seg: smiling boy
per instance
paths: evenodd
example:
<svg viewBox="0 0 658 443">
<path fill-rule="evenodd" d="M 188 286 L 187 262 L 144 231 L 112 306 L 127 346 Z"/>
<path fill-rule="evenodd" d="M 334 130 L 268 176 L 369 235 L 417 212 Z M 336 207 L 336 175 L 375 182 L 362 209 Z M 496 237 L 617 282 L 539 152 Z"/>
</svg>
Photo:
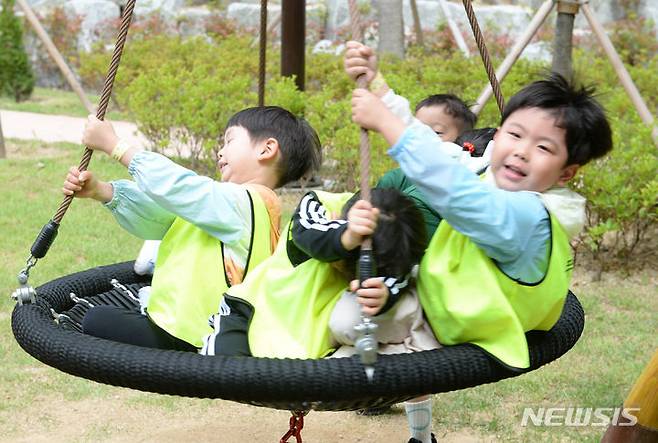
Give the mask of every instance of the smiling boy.
<svg viewBox="0 0 658 443">
<path fill-rule="evenodd" d="M 230 118 L 224 136 L 225 142 L 219 154 L 218 167 L 221 173 L 221 182 L 198 175 L 161 155 L 129 146 L 117 137 L 111 125 L 90 116 L 83 138 L 85 145 L 112 156 L 126 166 L 133 179 L 108 183 L 97 180 L 89 171 L 81 172 L 72 167 L 63 188 L 64 194 L 92 198 L 105 204 L 122 227 L 140 238 L 161 241 L 145 316 L 135 311 L 107 306 L 97 306 L 88 311 L 83 320 L 83 332 L 103 338 L 148 347 L 194 351 L 202 345 L 202 337 L 210 332 L 208 318 L 216 310 L 222 295 L 228 287 L 240 283 L 247 272 L 271 254 L 277 242 L 280 211 L 278 199 L 272 190 L 317 168 L 321 159 L 319 138 L 306 121 L 279 107 L 269 106 L 242 110 Z"/>
<path fill-rule="evenodd" d="M 382 101 L 367 91 L 358 88 L 353 95 L 353 120 L 363 127 L 379 131 L 392 146 L 389 152 L 409 179 L 423 192 L 428 202 L 443 218 L 427 249 L 419 270 L 418 293 L 429 322 L 440 344 L 472 343 L 482 348 L 500 362 L 513 369 L 522 370 L 530 365 L 525 331 L 550 329 L 559 318 L 568 290 L 573 264 L 569 240 L 580 231 L 584 223 L 584 199 L 564 186 L 580 168 L 592 159 L 603 156 L 612 149 L 611 131 L 603 110 L 587 88 L 576 88 L 556 73 L 546 79 L 532 83 L 513 96 L 505 107 L 499 128 L 495 135 L 490 166 L 481 178 L 447 155 L 435 155 L 443 144 L 429 127 L 417 124 L 406 128 L 403 122 L 388 111 Z M 424 433 L 415 440 L 429 443 L 429 429 Z"/>
</svg>

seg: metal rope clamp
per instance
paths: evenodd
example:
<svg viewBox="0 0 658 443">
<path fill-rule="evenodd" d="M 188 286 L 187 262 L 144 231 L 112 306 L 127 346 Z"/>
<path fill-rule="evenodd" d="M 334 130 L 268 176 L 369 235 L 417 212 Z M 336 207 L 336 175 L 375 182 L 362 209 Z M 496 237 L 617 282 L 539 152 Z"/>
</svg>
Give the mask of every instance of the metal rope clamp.
<svg viewBox="0 0 658 443">
<path fill-rule="evenodd" d="M 11 298 L 15 300 L 19 305 L 35 303 L 36 299 L 36 291 L 32 286 L 28 285 L 29 273 L 30 269 L 37 263 L 37 259 L 32 256 L 27 260 L 26 267 L 19 272 L 17 279 L 20 286 L 11 294 Z"/>
<path fill-rule="evenodd" d="M 355 326 L 354 329 L 357 333 L 358 337 L 355 341 L 355 348 L 359 356 L 364 367 L 365 372 L 369 382 L 372 382 L 374 377 L 374 365 L 377 361 L 378 349 L 378 344 L 375 333 L 378 328 L 377 324 L 373 322 L 368 316 L 362 316 L 362 320 L 360 324 Z"/>
</svg>

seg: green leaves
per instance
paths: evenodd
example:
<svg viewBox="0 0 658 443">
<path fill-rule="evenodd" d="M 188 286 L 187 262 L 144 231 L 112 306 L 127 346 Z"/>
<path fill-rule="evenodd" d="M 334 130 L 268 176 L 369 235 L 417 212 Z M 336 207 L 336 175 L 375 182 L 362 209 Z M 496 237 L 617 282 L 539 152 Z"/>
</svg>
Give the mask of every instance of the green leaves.
<svg viewBox="0 0 658 443">
<path fill-rule="evenodd" d="M 2 11 L 0 11 L 0 95 L 6 95 L 13 96 L 16 101 L 21 101 L 29 97 L 34 87 L 35 80 L 23 44 L 23 30 L 20 22 L 13 12 L 14 4 L 14 0 L 2 0 Z"/>
</svg>

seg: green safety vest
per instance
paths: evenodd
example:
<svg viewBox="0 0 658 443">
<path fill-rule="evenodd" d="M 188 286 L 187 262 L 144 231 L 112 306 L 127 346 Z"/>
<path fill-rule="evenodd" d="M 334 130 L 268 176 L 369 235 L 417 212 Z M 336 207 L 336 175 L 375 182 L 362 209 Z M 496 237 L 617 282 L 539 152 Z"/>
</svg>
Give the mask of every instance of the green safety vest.
<svg viewBox="0 0 658 443">
<path fill-rule="evenodd" d="M 541 282 L 530 284 L 516 281 L 505 275 L 491 258 L 466 236 L 456 231 L 445 221 L 440 224 L 420 265 L 418 285 L 418 294 L 428 320 L 439 342 L 445 345 L 472 343 L 482 348 L 507 365 L 516 368 L 528 368 L 530 364 L 525 332 L 532 330 L 548 330 L 555 324 L 561 313 L 567 293 L 573 267 L 573 261 L 567 235 L 555 217 L 551 215 L 551 248 L 547 272 Z"/>
<path fill-rule="evenodd" d="M 247 302 L 253 307 L 254 313 L 249 326 L 248 338 L 250 350 L 253 356 L 276 358 L 320 358 L 326 356 L 333 348 L 332 337 L 328 326 L 331 313 L 335 304 L 348 285 L 348 279 L 330 263 L 310 259 L 296 266 L 290 262 L 287 252 L 287 243 L 291 238 L 290 223 L 284 230 L 273 255 L 260 266 L 253 270 L 242 284 L 231 287 L 228 291 L 228 296 L 239 298 Z M 329 214 L 339 213 L 343 205 L 354 194 L 350 193 L 335 194 L 319 191 L 315 191 Z"/>
<path fill-rule="evenodd" d="M 222 242 L 196 226 L 180 218 L 176 218 L 162 240 L 159 250 L 152 282 L 152 288 L 147 307 L 147 314 L 157 325 L 173 336 L 183 340 L 197 347 L 202 347 L 202 338 L 212 332 L 208 322 L 208 317 L 217 311 L 221 297 L 229 285 L 224 266 Z M 252 214 L 252 233 L 248 255 L 245 267 L 245 275 L 258 264 L 271 255 L 270 242 L 270 221 L 267 209 L 262 199 L 257 192 L 247 191 L 250 199 Z"/>
</svg>

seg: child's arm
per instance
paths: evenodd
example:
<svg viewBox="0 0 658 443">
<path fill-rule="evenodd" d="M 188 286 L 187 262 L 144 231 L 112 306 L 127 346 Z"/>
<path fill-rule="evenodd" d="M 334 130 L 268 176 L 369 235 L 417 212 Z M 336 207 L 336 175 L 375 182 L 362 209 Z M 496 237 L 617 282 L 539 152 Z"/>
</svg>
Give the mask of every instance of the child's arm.
<svg viewBox="0 0 658 443">
<path fill-rule="evenodd" d="M 230 244 L 242 238 L 243 229 L 250 229 L 251 217 L 248 194 L 242 186 L 231 183 L 220 183 L 178 165 L 162 155 L 126 145 L 117 136 L 109 122 L 97 120 L 94 116 L 90 116 L 84 132 L 83 141 L 89 148 L 100 151 L 119 159 L 122 164 L 128 168 L 129 173 L 143 192 L 163 209 L 190 222 L 224 242 Z"/>
<path fill-rule="evenodd" d="M 356 41 L 347 41 L 344 62 L 345 70 L 348 76 L 354 81 L 361 75 L 365 75 L 368 81 L 370 90 L 376 95 L 381 98 L 386 106 L 407 125 L 412 124 L 416 119 L 412 113 L 408 100 L 405 98 L 396 94 L 389 86 L 386 82 L 382 74 L 378 71 L 376 58 L 373 49 Z"/>
<path fill-rule="evenodd" d="M 294 264 L 300 263 L 306 259 L 311 258 L 326 262 L 331 262 L 347 258 L 361 243 L 364 237 L 373 233 L 376 226 L 377 209 L 373 209 L 369 203 L 362 201 L 357 201 L 348 212 L 348 220 L 331 219 L 315 193 L 311 192 L 303 197 L 293 217 L 291 231 L 293 243 L 303 253 L 303 257 L 291 258 Z"/>
<path fill-rule="evenodd" d="M 112 199 L 113 191 L 112 183 L 105 182 L 97 179 L 92 172 L 87 170 L 80 172 L 77 167 L 72 166 L 67 175 L 62 190 L 64 195 L 72 195 L 77 198 L 90 198 L 103 203 L 107 203 Z"/>
<path fill-rule="evenodd" d="M 388 111 L 378 98 L 364 90 L 355 90 L 353 98 L 353 118 L 356 123 L 368 129 L 378 130 L 392 146 L 388 153 L 399 163 L 404 173 L 423 193 L 432 207 L 454 228 L 474 241 L 493 259 L 502 264 L 509 264 L 513 268 L 529 266 L 531 274 L 536 274 L 536 267 L 545 261 L 546 250 L 550 236 L 550 224 L 547 212 L 536 194 L 527 192 L 510 192 L 498 189 L 493 185 L 484 181 L 450 156 L 436 155 L 437 149 L 442 149 L 442 142 L 429 127 L 417 124 L 405 129 L 402 122 Z"/>
<path fill-rule="evenodd" d="M 383 314 L 389 310 L 399 299 L 404 289 L 408 284 L 408 277 L 400 281 L 392 277 L 375 277 L 365 280 L 361 286 L 358 280 L 351 281 L 350 286 L 350 290 L 356 294 L 356 300 L 362 307 L 363 313 L 372 316 Z"/>
<path fill-rule="evenodd" d="M 122 180 L 108 183 L 97 179 L 91 171 L 80 172 L 76 166 L 70 168 L 64 183 L 62 191 L 66 195 L 73 195 L 79 198 L 91 198 L 100 202 L 111 211 L 118 223 L 129 232 L 142 239 L 161 239 L 175 218 L 174 214 L 164 210 L 151 199 L 138 189 L 135 183 L 127 180 Z"/>
<path fill-rule="evenodd" d="M 356 294 L 356 300 L 361 306 L 362 313 L 369 316 L 374 316 L 380 314 L 382 310 L 389 300 L 390 293 L 389 289 L 382 278 L 376 277 L 365 280 L 361 286 L 358 280 L 351 281 L 350 286 L 350 290 Z"/>
</svg>

